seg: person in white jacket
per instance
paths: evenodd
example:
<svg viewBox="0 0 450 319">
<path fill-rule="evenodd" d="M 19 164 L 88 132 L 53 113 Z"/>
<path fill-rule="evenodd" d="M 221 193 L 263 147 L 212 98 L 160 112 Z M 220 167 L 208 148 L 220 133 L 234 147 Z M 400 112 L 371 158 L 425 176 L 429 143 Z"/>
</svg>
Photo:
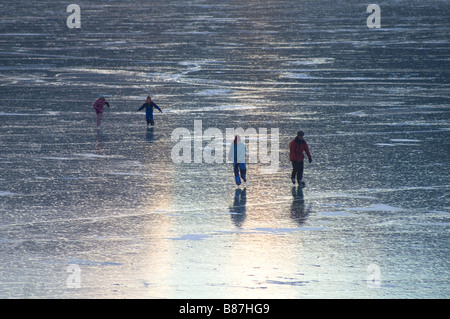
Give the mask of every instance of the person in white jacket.
<svg viewBox="0 0 450 319">
<path fill-rule="evenodd" d="M 235 176 L 235 181 L 238 186 L 241 184 L 241 178 L 246 183 L 246 166 L 245 161 L 246 153 L 246 149 L 245 145 L 241 140 L 239 135 L 235 135 L 234 141 L 231 145 L 228 155 L 229 161 L 233 161 L 234 174 Z"/>
</svg>

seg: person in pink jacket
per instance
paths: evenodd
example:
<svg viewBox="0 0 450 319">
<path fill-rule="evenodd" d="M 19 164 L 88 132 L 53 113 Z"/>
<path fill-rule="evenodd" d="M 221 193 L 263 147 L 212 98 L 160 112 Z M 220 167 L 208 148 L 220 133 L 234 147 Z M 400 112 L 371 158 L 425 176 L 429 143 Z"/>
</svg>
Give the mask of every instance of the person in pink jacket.
<svg viewBox="0 0 450 319">
<path fill-rule="evenodd" d="M 93 107 L 96 113 L 97 119 L 97 128 L 101 128 L 101 122 L 104 110 L 104 105 L 106 104 L 109 109 L 109 104 L 105 99 L 104 95 L 102 94 L 100 94 L 99 98 L 94 102 Z"/>
<path fill-rule="evenodd" d="M 312 159 L 307 142 L 303 139 L 304 133 L 303 131 L 298 131 L 296 138 L 292 140 L 289 144 L 290 156 L 290 160 L 293 166 L 293 170 L 291 176 L 293 184 L 297 181 L 299 185 L 304 187 L 305 185 L 302 179 L 303 178 L 304 160 L 304 151 L 308 157 L 310 164 L 312 161 Z"/>
</svg>

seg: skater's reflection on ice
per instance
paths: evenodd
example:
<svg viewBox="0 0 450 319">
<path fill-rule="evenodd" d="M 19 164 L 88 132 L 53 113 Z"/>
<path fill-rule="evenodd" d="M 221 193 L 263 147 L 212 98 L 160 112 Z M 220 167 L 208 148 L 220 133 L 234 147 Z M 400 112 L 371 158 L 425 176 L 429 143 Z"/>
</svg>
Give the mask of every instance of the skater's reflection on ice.
<svg viewBox="0 0 450 319">
<path fill-rule="evenodd" d="M 299 186 L 297 187 L 293 186 L 292 188 L 292 192 L 293 200 L 291 207 L 291 218 L 295 220 L 296 220 L 299 225 L 303 224 L 306 220 L 308 215 L 310 212 L 310 207 L 306 208 L 305 209 L 305 204 L 303 192 L 303 187 Z"/>
<path fill-rule="evenodd" d="M 246 218 L 246 188 L 242 189 L 238 188 L 235 191 L 233 205 L 230 209 L 231 218 L 236 227 L 241 227 Z"/>
<path fill-rule="evenodd" d="M 152 144 L 154 141 L 154 128 L 152 127 L 148 127 L 146 131 L 146 137 L 145 135 L 146 141 L 147 143 Z"/>
<path fill-rule="evenodd" d="M 105 149 L 105 139 L 103 134 L 101 130 L 100 129 L 96 129 L 96 135 L 95 150 L 95 154 L 100 155 L 104 155 L 106 154 Z"/>
</svg>

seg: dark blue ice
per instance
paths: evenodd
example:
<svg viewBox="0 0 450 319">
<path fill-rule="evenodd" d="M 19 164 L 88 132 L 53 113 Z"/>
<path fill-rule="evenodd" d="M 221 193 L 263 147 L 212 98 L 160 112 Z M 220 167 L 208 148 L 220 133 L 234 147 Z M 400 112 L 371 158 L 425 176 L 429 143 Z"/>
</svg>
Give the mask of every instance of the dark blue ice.
<svg viewBox="0 0 450 319">
<path fill-rule="evenodd" d="M 394 1 L 381 3 L 381 29 L 368 29 L 366 6 L 359 1 L 174 1 L 81 3 L 81 29 L 68 29 L 65 4 L 50 1 L 20 2 L 7 0 L 0 3 L 0 270 L 0 298 L 446 298 L 450 297 L 449 238 L 450 213 L 449 188 L 450 112 L 449 108 L 450 8 L 445 1 L 412 2 Z M 174 163 L 171 157 L 173 131 L 183 127 L 193 133 L 195 120 L 202 120 L 203 129 L 216 128 L 223 132 L 228 128 L 279 128 L 279 170 L 266 174 L 263 163 L 247 164 L 247 186 L 236 187 L 230 163 Z M 305 189 L 291 185 L 288 144 L 302 128 L 314 161 L 305 165 Z M 154 114 L 155 128 L 147 128 L 144 114 L 135 112 L 149 94 L 163 112 Z M 92 104 L 101 92 L 112 105 L 104 113 L 102 130 L 97 130 Z"/>
</svg>

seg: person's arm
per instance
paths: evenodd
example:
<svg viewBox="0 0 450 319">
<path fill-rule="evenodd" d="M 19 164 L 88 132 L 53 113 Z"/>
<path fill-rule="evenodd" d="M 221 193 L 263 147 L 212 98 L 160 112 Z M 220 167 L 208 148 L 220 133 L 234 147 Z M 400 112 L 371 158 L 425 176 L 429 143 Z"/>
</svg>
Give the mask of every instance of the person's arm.
<svg viewBox="0 0 450 319">
<path fill-rule="evenodd" d="M 152 101 L 152 105 L 159 110 L 159 112 L 163 113 L 162 112 L 162 111 L 158 105 L 157 105 L 153 102 Z"/>
<path fill-rule="evenodd" d="M 110 106 L 109 103 L 105 101 L 105 103 L 109 109 Z"/>
<path fill-rule="evenodd" d="M 289 144 L 289 158 L 291 162 L 294 160 L 294 152 L 293 148 L 293 144 L 292 140 Z"/>
<path fill-rule="evenodd" d="M 145 104 L 144 104 L 135 112 L 138 112 L 142 110 L 145 106 Z"/>
<path fill-rule="evenodd" d="M 305 153 L 307 154 L 309 162 L 310 163 L 312 162 L 312 158 L 309 150 L 308 143 L 307 145 L 306 140 L 304 144 Z"/>
</svg>

